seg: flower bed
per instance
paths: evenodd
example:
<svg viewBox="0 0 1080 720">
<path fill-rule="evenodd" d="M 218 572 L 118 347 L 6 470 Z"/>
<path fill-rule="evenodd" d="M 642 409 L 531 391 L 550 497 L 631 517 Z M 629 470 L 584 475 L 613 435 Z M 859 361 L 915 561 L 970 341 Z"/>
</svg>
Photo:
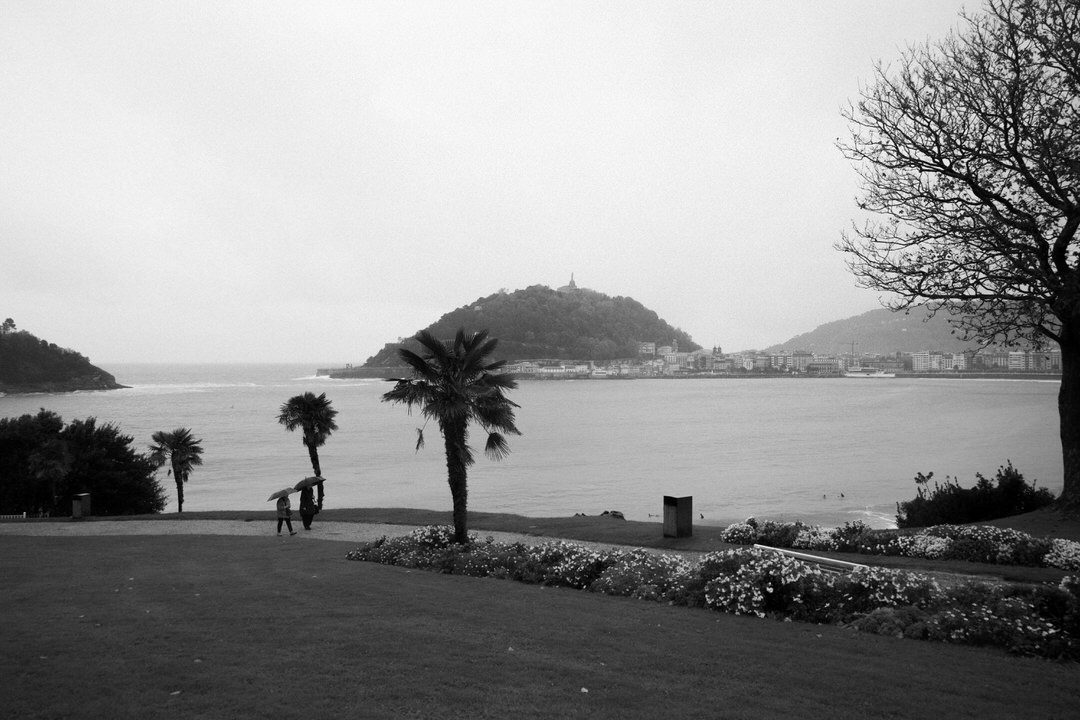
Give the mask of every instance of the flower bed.
<svg viewBox="0 0 1080 720">
<path fill-rule="evenodd" d="M 734 544 L 761 544 L 783 548 L 852 552 L 873 555 L 892 555 L 935 560 L 960 560 L 985 563 L 1057 568 L 1068 571 L 1080 571 L 1080 542 L 1061 539 L 1037 538 L 1015 530 L 988 526 L 958 525 L 939 525 L 923 529 L 916 533 L 900 534 L 894 531 L 876 531 L 857 521 L 832 529 L 795 523 L 760 522 L 751 517 L 744 522 L 732 524 L 722 531 L 721 540 Z"/>
<path fill-rule="evenodd" d="M 860 568 L 848 574 L 829 573 L 812 564 L 767 550 L 739 548 L 705 554 L 695 563 L 678 556 L 637 549 L 595 550 L 577 543 L 560 541 L 535 545 L 500 543 L 471 536 L 469 545 L 454 545 L 452 528 L 433 525 L 391 540 L 385 537 L 349 552 L 347 558 L 459 574 L 517 580 L 778 619 L 843 624 L 862 631 L 955 643 L 996 646 L 1015 653 L 1060 659 L 1080 659 L 1080 576 L 1068 576 L 1058 585 L 1006 586 L 975 581 L 944 588 L 928 575 L 880 568 Z M 972 536 L 953 530 L 928 536 L 921 551 L 936 552 L 951 533 L 971 541 L 979 553 L 998 552 L 1003 536 L 987 534 Z M 852 542 L 850 530 L 828 540 L 835 547 Z M 812 542 L 826 542 L 819 533 L 806 533 Z M 794 541 L 801 533 L 789 533 Z"/>
</svg>

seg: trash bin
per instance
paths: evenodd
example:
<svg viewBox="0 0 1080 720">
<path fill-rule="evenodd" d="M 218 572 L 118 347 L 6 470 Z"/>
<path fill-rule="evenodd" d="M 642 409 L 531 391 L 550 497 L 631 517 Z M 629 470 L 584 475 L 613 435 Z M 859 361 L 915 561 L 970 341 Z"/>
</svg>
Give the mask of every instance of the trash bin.
<svg viewBox="0 0 1080 720">
<path fill-rule="evenodd" d="M 692 537 L 692 496 L 678 497 L 664 496 L 663 537 Z"/>
<path fill-rule="evenodd" d="M 89 493 L 75 494 L 73 498 L 72 515 L 72 519 L 80 519 L 91 514 L 90 497 Z"/>
</svg>

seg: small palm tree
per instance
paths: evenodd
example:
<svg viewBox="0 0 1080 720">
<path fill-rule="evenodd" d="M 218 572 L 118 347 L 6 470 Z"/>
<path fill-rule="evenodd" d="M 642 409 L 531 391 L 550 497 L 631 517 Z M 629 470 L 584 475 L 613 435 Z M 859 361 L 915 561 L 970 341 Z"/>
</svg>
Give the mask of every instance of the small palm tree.
<svg viewBox="0 0 1080 720">
<path fill-rule="evenodd" d="M 294 396 L 281 406 L 278 422 L 291 431 L 301 427 L 303 431 L 302 443 L 307 447 L 314 474 L 321 478 L 321 469 L 317 450 L 338 427 L 334 421 L 338 411 L 333 409 L 324 392 L 317 396 L 310 392 L 306 392 L 301 395 Z M 324 496 L 323 484 L 319 482 L 317 505 L 322 508 Z"/>
<path fill-rule="evenodd" d="M 510 453 L 505 433 L 520 435 L 514 421 L 514 408 L 520 407 L 505 396 L 504 391 L 518 387 L 512 375 L 495 373 L 506 361 L 488 362 L 498 340 L 488 340 L 486 330 L 468 336 L 461 328 L 453 341 L 441 341 L 425 330 L 415 337 L 423 349 L 420 355 L 404 348 L 399 351 L 399 357 L 413 369 L 413 378 L 392 380 L 396 386 L 381 397 L 384 402 L 401 403 L 410 408 L 417 406 L 426 418 L 436 420 L 443 436 L 448 470 L 448 480 L 452 497 L 455 543 L 467 543 L 467 468 L 474 463 L 472 450 L 467 443 L 469 423 L 476 421 L 488 434 L 484 452 L 495 461 Z M 423 446 L 423 429 L 418 431 L 417 451 Z"/>
<path fill-rule="evenodd" d="M 183 488 L 194 466 L 201 465 L 203 449 L 201 446 L 202 440 L 193 437 L 190 429 L 180 427 L 171 432 L 159 431 L 153 433 L 150 459 L 159 468 L 167 461 L 171 464 L 169 473 L 174 477 L 177 489 L 178 513 L 181 513 L 184 499 Z"/>
</svg>

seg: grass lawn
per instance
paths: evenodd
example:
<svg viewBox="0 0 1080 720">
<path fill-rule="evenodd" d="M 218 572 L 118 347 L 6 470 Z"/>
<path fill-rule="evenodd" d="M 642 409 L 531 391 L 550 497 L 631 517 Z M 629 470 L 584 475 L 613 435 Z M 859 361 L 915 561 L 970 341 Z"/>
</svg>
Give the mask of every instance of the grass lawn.
<svg viewBox="0 0 1080 720">
<path fill-rule="evenodd" d="M 1080 673 L 1076 666 L 1005 656 L 1003 652 L 873 636 L 835 627 L 776 622 L 497 580 L 444 575 L 344 560 L 351 543 L 268 537 L 141 536 L 72 538 L 5 536 L 0 537 L 0 574 L 6 581 L 0 604 L 4 625 L 0 650 L 3 705 L 9 717 L 412 718 L 708 717 L 713 718 L 1072 718 L 1080 701 Z"/>
</svg>

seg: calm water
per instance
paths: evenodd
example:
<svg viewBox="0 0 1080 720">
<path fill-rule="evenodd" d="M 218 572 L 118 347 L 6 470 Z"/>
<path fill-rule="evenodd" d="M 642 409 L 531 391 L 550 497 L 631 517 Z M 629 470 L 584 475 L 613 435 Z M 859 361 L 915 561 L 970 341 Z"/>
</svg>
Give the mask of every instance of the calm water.
<svg viewBox="0 0 1080 720">
<path fill-rule="evenodd" d="M 669 380 L 525 382 L 513 393 L 523 437 L 511 438 L 512 455 L 497 464 L 482 456 L 483 435 L 473 435 L 479 459 L 469 475 L 470 509 L 556 517 L 620 509 L 630 520 L 661 516 L 663 495 L 692 495 L 696 523 L 723 524 L 751 516 L 834 525 L 857 518 L 882 528 L 893 520 L 896 501 L 912 498 L 916 471 L 955 476 L 967 487 L 977 471 L 990 476 L 1009 458 L 1024 475 L 1057 492 L 1062 482 L 1056 406 L 1057 382 L 1035 381 L 894 379 Z M 267 494 L 310 474 L 311 468 L 299 434 L 288 432 L 275 421 L 280 404 L 303 391 L 326 392 L 338 412 L 339 429 L 320 450 L 329 507 L 450 508 L 440 437 L 436 426 L 426 428 L 427 447 L 414 454 L 415 431 L 424 418 L 378 400 L 390 383 L 376 380 L 339 381 L 312 377 L 314 367 L 289 365 L 116 365 L 105 368 L 131 389 L 107 392 L 0 397 L 0 416 L 13 416 L 48 408 L 68 420 L 92 416 L 117 425 L 144 450 L 154 431 L 186 426 L 204 440 L 204 465 L 194 471 L 185 493 L 186 510 L 268 509 Z M 175 511 L 175 486 L 162 470 L 161 479 Z"/>
</svg>

